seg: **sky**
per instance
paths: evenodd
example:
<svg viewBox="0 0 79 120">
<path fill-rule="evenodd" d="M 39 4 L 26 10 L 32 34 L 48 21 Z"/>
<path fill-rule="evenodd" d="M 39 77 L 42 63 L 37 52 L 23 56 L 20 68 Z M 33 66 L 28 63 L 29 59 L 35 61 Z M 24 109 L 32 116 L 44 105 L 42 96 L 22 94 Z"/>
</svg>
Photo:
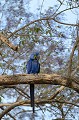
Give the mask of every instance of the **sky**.
<svg viewBox="0 0 79 120">
<path fill-rule="evenodd" d="M 30 11 L 36 13 L 34 12 L 38 12 L 37 9 L 40 5 L 41 12 L 45 12 L 43 11 L 46 10 L 50 7 L 52 7 L 58 3 L 58 1 L 56 0 L 49 0 L 51 1 L 47 0 L 33 0 L 30 2 L 30 6 L 28 7 L 30 7 Z M 75 20 L 79 18 L 79 11 L 78 11 L 75 9 L 75 12 L 72 10 L 68 11 L 65 12 L 66 16 L 66 19 L 67 23 L 74 23 L 77 21 Z M 60 9 L 61 10 L 65 9 L 67 6 L 63 5 Z M 76 12 L 77 12 L 77 14 L 75 13 Z"/>
<path fill-rule="evenodd" d="M 58 3 L 58 1 L 56 0 L 49 0 L 51 1 L 47 0 L 31 0 L 29 5 L 28 7 L 26 3 L 28 2 L 26 1 L 30 2 L 28 1 L 30 0 L 24 0 L 25 4 L 24 2 L 26 8 L 29 10 L 27 11 L 31 10 L 29 11 L 36 14 L 36 12 L 39 16 L 41 11 L 41 14 L 43 12 L 49 8 L 50 7 L 52 7 Z M 77 19 L 79 19 L 79 12 L 78 10 L 75 14 L 76 8 L 73 12 L 73 10 L 67 11 L 64 13 L 66 14 L 65 19 L 66 17 L 65 22 L 68 23 L 75 24 Z M 60 9 L 61 10 L 65 9 L 67 6 L 63 5 Z M 5 0 L 1 0 L 1 2 L 0 0 L 1 4 L 3 4 L 4 6 Z M 38 11 L 37 9 L 39 6 L 40 10 Z M 2 15 L 0 11 L 0 19 Z M 4 27 L 6 23 L 4 21 Z M 1 11 L 1 7 L 0 9 Z M 76 15 L 76 13 L 77 13 L 77 14 Z M 4 17 L 4 19 L 5 19 L 5 18 Z M 1 23 L 0 22 L 0 24 L 1 24 Z"/>
</svg>

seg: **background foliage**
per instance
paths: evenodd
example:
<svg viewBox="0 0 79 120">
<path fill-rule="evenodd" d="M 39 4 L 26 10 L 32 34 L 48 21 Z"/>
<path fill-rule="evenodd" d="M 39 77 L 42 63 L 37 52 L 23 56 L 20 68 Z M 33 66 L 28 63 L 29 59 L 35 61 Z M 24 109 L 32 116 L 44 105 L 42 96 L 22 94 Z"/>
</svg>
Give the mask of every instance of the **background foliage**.
<svg viewBox="0 0 79 120">
<path fill-rule="evenodd" d="M 79 1 L 77 0 L 57 0 L 56 4 L 54 5 L 52 4 L 48 9 L 44 9 L 44 3 L 46 4 L 45 0 L 43 0 L 41 5 L 37 8 L 37 11 L 31 12 L 31 0 L 4 0 L 0 2 L 0 33 L 2 34 L 9 39 L 9 41 L 13 43 L 13 45 L 18 46 L 19 48 L 17 52 L 13 50 L 0 40 L 0 74 L 2 75 L 6 74 L 11 75 L 21 73 L 21 74 L 26 73 L 26 64 L 28 59 L 31 52 L 36 51 L 36 50 L 40 52 L 41 73 L 45 73 L 49 74 L 52 73 L 56 73 L 60 74 L 64 76 L 68 75 L 68 65 L 71 51 L 78 35 L 78 26 L 77 28 L 78 20 L 78 15 Z M 79 116 L 78 117 L 79 110 L 77 106 L 79 101 L 79 95 L 74 91 L 68 88 L 64 88 L 60 93 L 55 96 L 54 100 L 56 100 L 60 102 L 55 102 L 44 104 L 42 104 L 36 105 L 36 113 L 35 118 L 38 120 L 46 120 L 50 118 L 50 120 L 59 119 L 78 120 Z M 11 88 L 4 88 L 3 90 L 1 86 L 0 93 L 1 94 L 0 101 L 2 103 L 10 103 L 17 102 L 20 100 L 29 100 L 29 85 L 18 85 Z M 18 106 L 12 110 L 6 115 L 2 118 L 6 120 L 10 119 L 19 120 L 24 120 L 28 119 L 29 120 L 33 118 L 32 115 L 31 107 L 29 106 Z M 53 95 L 57 91 L 60 86 L 50 85 L 35 85 L 35 99 L 39 100 L 44 99 L 46 99 Z M 74 55 L 72 63 L 72 71 L 74 71 L 78 64 L 78 49 L 76 49 Z M 73 16 L 74 15 L 75 15 L 74 22 L 70 21 L 70 23 L 67 22 L 67 17 L 66 10 L 67 12 L 71 11 Z M 4 106 L 0 108 L 0 112 L 1 112 L 8 107 Z M 75 105 L 71 104 L 67 104 L 66 101 L 68 101 L 71 103 L 75 103 Z M 78 70 L 75 74 L 78 78 Z"/>
</svg>

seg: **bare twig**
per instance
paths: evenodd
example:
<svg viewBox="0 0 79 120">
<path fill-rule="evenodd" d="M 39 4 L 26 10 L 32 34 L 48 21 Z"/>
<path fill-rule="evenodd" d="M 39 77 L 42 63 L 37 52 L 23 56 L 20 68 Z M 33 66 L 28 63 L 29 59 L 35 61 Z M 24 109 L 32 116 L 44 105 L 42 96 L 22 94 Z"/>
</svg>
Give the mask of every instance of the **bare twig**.
<svg viewBox="0 0 79 120">
<path fill-rule="evenodd" d="M 49 98 L 50 100 L 55 98 L 65 87 L 66 86 L 61 86 L 53 95 Z"/>
<path fill-rule="evenodd" d="M 17 30 L 16 30 L 8 36 L 8 39 L 14 35 L 16 33 L 25 28 L 26 28 L 31 25 L 37 22 L 45 20 L 54 20 L 54 18 L 56 22 L 60 22 L 59 21 L 55 19 L 58 15 L 66 11 L 76 8 L 79 8 L 77 7 L 72 7 L 74 8 L 70 8 L 60 11 L 62 12 L 59 12 L 54 16 L 53 17 L 51 16 L 43 18 L 42 18 L 32 21 L 24 26 L 20 28 Z M 77 26 L 77 24 L 71 24 L 63 23 L 65 25 Z M 60 23 L 62 24 L 62 22 Z"/>
</svg>

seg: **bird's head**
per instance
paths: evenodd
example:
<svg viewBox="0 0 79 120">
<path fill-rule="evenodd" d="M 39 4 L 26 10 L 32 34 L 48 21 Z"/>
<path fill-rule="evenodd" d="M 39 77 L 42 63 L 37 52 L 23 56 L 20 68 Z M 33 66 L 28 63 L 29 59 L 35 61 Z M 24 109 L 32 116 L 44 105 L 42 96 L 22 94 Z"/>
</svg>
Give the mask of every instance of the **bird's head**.
<svg viewBox="0 0 79 120">
<path fill-rule="evenodd" d="M 31 54 L 30 59 L 39 60 L 40 59 L 39 52 L 35 52 Z"/>
</svg>

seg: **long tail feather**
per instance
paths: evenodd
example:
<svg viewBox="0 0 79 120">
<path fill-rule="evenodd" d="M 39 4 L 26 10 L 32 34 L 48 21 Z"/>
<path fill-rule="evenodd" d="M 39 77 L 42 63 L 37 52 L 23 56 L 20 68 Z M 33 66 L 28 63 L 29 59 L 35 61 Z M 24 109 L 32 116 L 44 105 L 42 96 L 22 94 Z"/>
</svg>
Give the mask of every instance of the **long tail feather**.
<svg viewBox="0 0 79 120">
<path fill-rule="evenodd" d="M 35 112 L 34 99 L 34 84 L 30 84 L 30 97 L 31 103 L 31 107 L 33 107 L 33 114 Z"/>
</svg>

